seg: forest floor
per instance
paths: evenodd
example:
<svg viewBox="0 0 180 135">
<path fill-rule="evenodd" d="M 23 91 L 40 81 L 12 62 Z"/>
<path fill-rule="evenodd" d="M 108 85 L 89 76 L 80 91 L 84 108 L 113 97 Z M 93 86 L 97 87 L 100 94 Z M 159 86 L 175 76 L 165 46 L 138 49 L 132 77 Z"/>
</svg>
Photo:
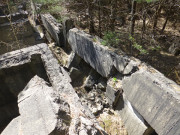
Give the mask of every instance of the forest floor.
<svg viewBox="0 0 180 135">
<path fill-rule="evenodd" d="M 131 51 L 131 42 L 129 39 L 129 31 L 130 21 L 127 21 L 129 19 L 126 19 L 126 22 L 123 26 L 117 26 L 116 25 L 115 30 L 118 34 L 119 40 L 119 44 L 115 46 L 112 46 L 123 51 L 128 55 L 138 58 L 144 62 L 150 65 L 161 72 L 162 73 L 167 77 L 173 80 L 178 84 L 180 84 L 180 53 L 176 56 L 170 53 L 169 51 L 169 47 L 174 44 L 180 46 L 180 23 L 176 23 L 174 27 L 173 22 L 169 21 L 168 22 L 164 32 L 161 35 L 160 30 L 165 20 L 163 16 L 159 18 L 156 33 L 155 35 L 152 31 L 152 27 L 148 21 L 147 23 L 146 30 L 142 37 L 142 21 L 140 20 L 136 20 L 135 31 L 134 37 L 137 43 L 141 45 L 146 51 L 147 49 L 148 54 L 140 54 L 139 51 L 134 48 L 132 50 L 132 54 Z M 86 32 L 87 33 L 89 32 L 88 27 L 88 19 L 73 9 L 72 10 L 68 8 L 68 10 L 65 6 L 60 13 L 62 17 L 67 18 L 65 17 L 71 18 L 75 20 L 75 26 L 80 29 Z M 98 24 L 98 20 L 94 19 L 95 25 L 95 27 L 99 27 L 95 24 Z"/>
</svg>

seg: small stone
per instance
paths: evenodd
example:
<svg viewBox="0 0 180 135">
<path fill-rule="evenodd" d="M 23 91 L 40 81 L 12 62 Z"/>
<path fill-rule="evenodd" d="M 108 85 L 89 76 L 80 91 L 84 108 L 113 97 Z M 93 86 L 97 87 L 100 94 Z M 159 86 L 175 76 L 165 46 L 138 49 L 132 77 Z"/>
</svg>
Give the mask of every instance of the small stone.
<svg viewBox="0 0 180 135">
<path fill-rule="evenodd" d="M 55 48 L 60 51 L 61 50 L 60 47 Z"/>
<path fill-rule="evenodd" d="M 103 106 L 99 104 L 97 106 L 97 110 L 100 111 L 103 109 Z"/>
<path fill-rule="evenodd" d="M 93 108 L 92 111 L 93 114 L 96 115 L 98 111 L 98 109 L 97 108 Z"/>
<path fill-rule="evenodd" d="M 101 77 L 98 81 L 97 88 L 102 90 L 105 91 L 107 84 L 107 80 Z"/>
<path fill-rule="evenodd" d="M 91 70 L 88 77 L 86 79 L 84 86 L 84 88 L 88 91 L 92 90 L 95 84 L 97 84 L 97 82 L 100 76 L 94 69 L 91 69 Z"/>
<path fill-rule="evenodd" d="M 123 72 L 123 74 L 130 74 L 138 70 L 138 66 L 142 63 L 138 60 L 134 61 L 136 60 L 131 60 L 125 68 Z"/>
<path fill-rule="evenodd" d="M 58 50 L 54 51 L 58 54 L 60 54 L 60 51 Z"/>
</svg>

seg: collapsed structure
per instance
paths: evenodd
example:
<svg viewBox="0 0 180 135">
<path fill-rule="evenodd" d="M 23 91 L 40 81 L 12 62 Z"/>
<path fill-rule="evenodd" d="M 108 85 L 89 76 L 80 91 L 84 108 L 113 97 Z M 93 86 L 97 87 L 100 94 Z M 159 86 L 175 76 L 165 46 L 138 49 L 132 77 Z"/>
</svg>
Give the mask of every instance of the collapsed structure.
<svg viewBox="0 0 180 135">
<path fill-rule="evenodd" d="M 83 94 L 74 90 L 72 86 L 83 86 L 87 91 L 100 90 L 104 92 L 110 106 L 120 115 L 130 135 L 156 134 L 165 135 L 179 135 L 180 120 L 179 101 L 179 96 L 180 86 L 168 79 L 155 69 L 148 65 L 133 57 L 129 57 L 122 52 L 101 45 L 98 38 L 94 41 L 94 37 L 74 28 L 71 20 L 64 21 L 63 24 L 57 23 L 55 19 L 49 14 L 41 15 L 46 37 L 51 43 L 54 39 L 58 46 L 64 49 L 67 57 L 65 61 L 59 64 L 55 56 L 59 57 L 56 51 L 52 53 L 46 43 L 39 44 L 26 48 L 4 54 L 0 56 L 0 107 L 0 128 L 5 129 L 1 135 L 7 135 L 12 134 L 17 135 L 21 133 L 29 135 L 36 133 L 44 135 L 45 134 L 106 134 L 96 121 L 96 119 L 92 113 L 97 114 L 102 111 L 103 107 L 107 107 L 107 103 L 102 102 L 95 108 L 89 110 L 82 100 Z M 92 100 L 99 100 L 99 96 L 94 95 Z M 60 61 L 65 58 L 62 55 Z M 78 81 L 78 84 L 73 82 Z M 100 99 L 105 101 L 105 98 Z M 52 45 L 50 48 L 53 49 Z"/>
<path fill-rule="evenodd" d="M 78 97 L 70 83 L 71 79 L 69 77 L 67 73 L 63 68 L 59 66 L 58 61 L 54 58 L 52 53 L 48 48 L 46 44 L 41 44 L 30 47 L 5 54 L 0 57 L 0 63 L 1 67 L 0 72 L 4 69 L 11 70 L 11 68 L 24 66 L 21 70 L 26 70 L 26 74 L 36 74 L 43 77 L 43 79 L 37 76 L 31 78 L 28 75 L 24 82 L 25 76 L 21 74 L 14 74 L 16 78 L 16 82 L 21 82 L 25 90 L 18 89 L 18 91 L 12 91 L 17 89 L 15 85 L 12 89 L 3 89 L 6 87 L 1 87 L 1 94 L 4 98 L 3 102 L 7 104 L 7 100 L 9 96 L 8 92 L 13 94 L 15 100 L 18 93 L 18 98 L 19 116 L 12 121 L 2 133 L 2 135 L 7 135 L 12 134 L 16 135 L 21 134 L 31 135 L 36 133 L 45 135 L 46 134 L 83 134 L 81 135 L 90 134 L 106 134 L 98 124 L 95 118 L 89 110 L 80 104 L 79 97 Z M 0 110 L 2 114 L 9 114 L 13 113 L 12 108 L 4 106 L 4 110 Z M 35 61 L 38 62 L 34 65 L 41 65 L 41 66 L 35 68 L 32 66 Z M 5 117 L 2 115 L 1 119 L 10 119 L 9 115 Z M 5 95 L 2 90 L 5 90 L 7 94 Z M 28 69 L 23 65 L 28 65 Z M 7 81 L 4 85 L 9 85 Z M 26 81 L 29 83 L 24 83 Z"/>
</svg>

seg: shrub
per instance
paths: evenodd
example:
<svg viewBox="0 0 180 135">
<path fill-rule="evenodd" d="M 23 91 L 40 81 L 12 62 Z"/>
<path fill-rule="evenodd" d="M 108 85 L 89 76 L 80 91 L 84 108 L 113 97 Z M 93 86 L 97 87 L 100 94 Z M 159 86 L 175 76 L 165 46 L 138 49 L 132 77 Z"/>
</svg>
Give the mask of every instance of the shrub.
<svg viewBox="0 0 180 135">
<path fill-rule="evenodd" d="M 102 43 L 101 41 L 102 45 L 109 46 L 115 46 L 116 47 L 119 43 L 119 37 L 117 33 L 113 32 L 105 32 L 104 37 L 103 35 L 103 39 Z"/>
<path fill-rule="evenodd" d="M 56 14 L 61 12 L 62 11 L 62 7 L 61 4 L 62 0 L 35 0 L 33 1 L 39 4 L 42 4 L 40 11 L 37 12 L 45 13 Z"/>
<path fill-rule="evenodd" d="M 132 43 L 132 46 L 140 52 L 140 54 L 148 54 L 148 51 L 143 48 L 141 44 L 140 46 L 136 41 L 135 38 L 133 38 L 130 34 L 129 39 Z"/>
</svg>

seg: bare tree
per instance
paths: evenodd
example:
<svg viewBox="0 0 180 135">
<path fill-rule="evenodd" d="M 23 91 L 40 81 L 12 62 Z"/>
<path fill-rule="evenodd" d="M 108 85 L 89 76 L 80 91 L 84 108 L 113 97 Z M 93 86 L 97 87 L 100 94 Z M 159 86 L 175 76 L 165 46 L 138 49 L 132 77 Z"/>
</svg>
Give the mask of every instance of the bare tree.
<svg viewBox="0 0 180 135">
<path fill-rule="evenodd" d="M 136 0 L 132 0 L 131 14 L 131 23 L 130 32 L 131 36 L 134 35 L 135 19 L 136 8 L 137 2 Z"/>
<path fill-rule="evenodd" d="M 156 9 L 156 11 L 154 15 L 153 22 L 153 32 L 155 33 L 158 21 L 158 18 L 161 11 L 163 5 L 166 0 L 160 0 L 160 1 Z"/>
<path fill-rule="evenodd" d="M 114 31 L 115 29 L 115 24 L 117 13 L 117 0 L 112 0 L 111 3 L 111 9 L 110 22 L 110 27 L 111 31 Z"/>
<path fill-rule="evenodd" d="M 88 12 L 89 24 L 89 33 L 91 34 L 95 33 L 94 23 L 94 19 L 93 8 L 93 1 L 89 0 L 86 0 L 87 8 Z"/>
</svg>

